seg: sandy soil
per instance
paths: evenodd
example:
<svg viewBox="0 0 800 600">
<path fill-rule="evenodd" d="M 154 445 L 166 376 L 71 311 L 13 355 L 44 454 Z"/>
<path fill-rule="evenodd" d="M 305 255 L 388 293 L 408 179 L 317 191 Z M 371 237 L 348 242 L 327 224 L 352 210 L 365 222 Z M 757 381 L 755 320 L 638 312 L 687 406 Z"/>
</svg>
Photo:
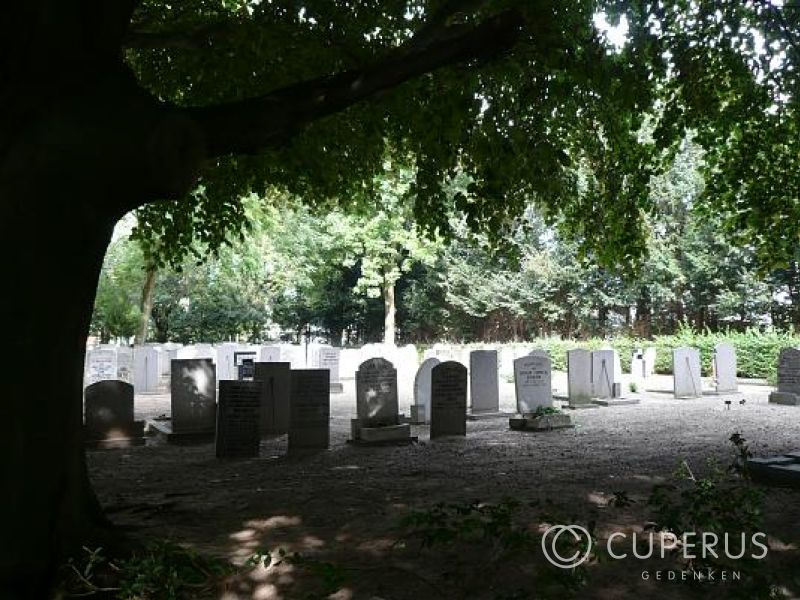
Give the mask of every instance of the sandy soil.
<svg viewBox="0 0 800 600">
<path fill-rule="evenodd" d="M 743 434 L 758 457 L 800 449 L 800 408 L 767 404 L 768 386 L 743 385 L 728 409 L 720 397 L 710 396 L 692 400 L 674 400 L 669 393 L 671 378 L 653 377 L 639 405 L 571 411 L 575 429 L 538 433 L 510 432 L 506 418 L 470 422 L 466 439 L 429 440 L 427 426 L 413 427 L 419 443 L 400 447 L 354 447 L 346 443 L 355 406 L 352 380 L 345 383 L 345 394 L 332 396 L 331 449 L 305 457 L 287 457 L 285 436 L 263 441 L 259 459 L 217 461 L 212 444 L 180 447 L 151 443 L 144 447 L 89 452 L 89 463 L 95 488 L 113 520 L 141 536 L 168 538 L 241 563 L 259 549 L 285 548 L 342 566 L 349 576 L 334 598 L 418 599 L 423 598 L 497 598 L 493 571 L 488 566 L 474 585 L 461 576 L 456 583 L 446 577 L 458 557 L 414 550 L 398 544 L 398 522 L 409 510 L 430 508 L 437 502 L 499 501 L 507 496 L 526 501 L 552 501 L 564 515 L 581 522 L 596 519 L 601 538 L 612 531 L 642 527 L 650 515 L 646 500 L 654 484 L 668 478 L 683 458 L 699 473 L 710 456 L 729 464 L 732 454 L 727 440 L 734 431 Z M 736 582 L 706 587 L 677 582 L 642 580 L 642 570 L 666 568 L 667 563 L 621 561 L 589 566 L 590 584 L 574 596 L 584 598 L 686 598 L 709 593 L 716 598 L 736 596 Z M 257 569 L 231 579 L 223 590 L 210 597 L 232 600 L 239 598 L 278 599 L 321 597 L 318 572 L 285 564 L 267 569 Z M 769 488 L 765 530 L 787 545 L 776 545 L 778 560 L 798 560 L 794 543 L 800 541 L 800 491 Z M 168 395 L 143 395 L 136 398 L 137 419 L 170 413 Z M 621 490 L 635 502 L 624 509 L 607 506 L 607 500 Z M 513 411 L 513 385 L 501 382 L 501 408 Z M 565 374 L 554 376 L 555 390 L 566 393 Z M 407 413 L 408 398 L 400 403 Z"/>
</svg>

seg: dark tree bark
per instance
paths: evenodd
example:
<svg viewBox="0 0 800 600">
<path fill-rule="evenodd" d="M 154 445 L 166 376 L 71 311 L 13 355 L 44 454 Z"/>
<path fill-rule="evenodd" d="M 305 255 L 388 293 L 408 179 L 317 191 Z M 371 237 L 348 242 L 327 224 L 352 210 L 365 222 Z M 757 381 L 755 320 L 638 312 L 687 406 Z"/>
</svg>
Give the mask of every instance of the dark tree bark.
<svg viewBox="0 0 800 600">
<path fill-rule="evenodd" d="M 145 203 L 178 197 L 188 192 L 205 161 L 217 155 L 258 150 L 283 143 L 308 122 L 340 110 L 413 77 L 451 63 L 492 54 L 508 46 L 517 30 L 516 15 L 506 14 L 441 41 L 437 37 L 403 49 L 365 69 L 317 79 L 241 103 L 198 109 L 180 109 L 155 100 L 139 86 L 123 63 L 121 50 L 136 1 L 72 0 L 18 2 L 4 8 L 0 39 L 0 250 L 6 259 L 6 281 L 14 282 L 14 293 L 7 294 L 9 321 L 6 344 L 18 357 L 20 368 L 3 383 L 5 415 L 12 422 L 0 440 L 0 588 L 3 598 L 46 598 L 56 563 L 84 545 L 108 547 L 107 526 L 88 480 L 82 436 L 82 394 L 85 345 L 101 266 L 116 221 L 126 212 Z"/>
</svg>

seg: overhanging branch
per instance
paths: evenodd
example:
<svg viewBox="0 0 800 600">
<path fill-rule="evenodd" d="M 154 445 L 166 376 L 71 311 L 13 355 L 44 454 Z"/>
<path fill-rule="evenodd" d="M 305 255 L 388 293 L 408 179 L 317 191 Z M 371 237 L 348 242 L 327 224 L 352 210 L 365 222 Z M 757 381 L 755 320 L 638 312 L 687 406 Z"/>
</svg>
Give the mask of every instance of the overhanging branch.
<svg viewBox="0 0 800 600">
<path fill-rule="evenodd" d="M 415 45 L 413 39 L 382 60 L 366 68 L 346 71 L 336 75 L 318 78 L 284 88 L 263 96 L 237 102 L 213 106 L 183 109 L 185 114 L 197 122 L 205 133 L 209 155 L 216 156 L 233 153 L 252 153 L 282 144 L 305 124 L 337 112 L 415 77 L 435 70 L 441 67 L 476 58 L 487 58 L 507 50 L 516 40 L 521 30 L 521 16 L 515 11 L 507 11 L 453 37 L 445 30 L 446 41 L 428 42 L 420 49 L 407 50 Z"/>
</svg>

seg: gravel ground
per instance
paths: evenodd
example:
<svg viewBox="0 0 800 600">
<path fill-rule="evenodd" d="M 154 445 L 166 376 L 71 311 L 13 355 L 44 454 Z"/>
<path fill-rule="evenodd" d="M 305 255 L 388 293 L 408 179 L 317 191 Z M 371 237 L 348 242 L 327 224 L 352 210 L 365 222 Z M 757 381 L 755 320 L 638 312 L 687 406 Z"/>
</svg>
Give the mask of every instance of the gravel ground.
<svg viewBox="0 0 800 600">
<path fill-rule="evenodd" d="M 510 432 L 506 418 L 469 421 L 466 438 L 430 441 L 427 426 L 412 427 L 420 442 L 402 447 L 354 447 L 346 443 L 355 406 L 352 380 L 345 382 L 345 394 L 331 396 L 331 449 L 304 457 L 286 457 L 286 436 L 263 440 L 259 459 L 216 461 L 212 444 L 178 447 L 149 442 L 145 447 L 89 452 L 89 464 L 95 488 L 114 521 L 142 536 L 165 537 L 241 563 L 257 549 L 281 547 L 349 565 L 351 578 L 334 599 L 492 598 L 483 587 L 473 593 L 458 587 L 439 585 L 451 559 L 409 554 L 392 546 L 397 539 L 396 524 L 411 509 L 429 508 L 437 502 L 499 501 L 505 497 L 552 503 L 577 522 L 597 519 L 600 538 L 615 530 L 637 530 L 648 520 L 647 498 L 653 485 L 668 478 L 683 459 L 699 474 L 711 456 L 728 464 L 732 456 L 728 439 L 734 431 L 743 434 L 756 457 L 800 449 L 800 407 L 769 405 L 767 399 L 770 389 L 763 385 L 743 384 L 727 409 L 722 398 L 710 395 L 687 401 L 670 397 L 671 378 L 656 376 L 649 381 L 638 405 L 570 411 L 575 429 L 538 433 Z M 641 580 L 642 564 L 621 561 L 612 565 L 593 565 L 592 585 L 574 597 L 588 598 L 694 598 L 698 590 L 685 584 Z M 325 597 L 308 593 L 307 571 L 285 564 L 232 578 L 224 591 L 212 596 L 226 600 Z M 798 559 L 792 541 L 800 541 L 800 491 L 768 488 L 766 531 L 787 544 L 781 547 L 786 558 Z M 168 395 L 141 395 L 136 398 L 137 419 L 170 413 Z M 501 381 L 501 409 L 513 411 L 513 385 Z M 609 497 L 622 490 L 635 502 L 623 509 L 608 506 Z M 566 393 L 566 375 L 556 372 L 553 385 L 557 393 Z M 713 597 L 729 597 L 736 583 L 713 588 Z M 408 412 L 409 398 L 401 399 L 401 410 Z M 492 578 L 487 570 L 483 583 Z"/>
</svg>

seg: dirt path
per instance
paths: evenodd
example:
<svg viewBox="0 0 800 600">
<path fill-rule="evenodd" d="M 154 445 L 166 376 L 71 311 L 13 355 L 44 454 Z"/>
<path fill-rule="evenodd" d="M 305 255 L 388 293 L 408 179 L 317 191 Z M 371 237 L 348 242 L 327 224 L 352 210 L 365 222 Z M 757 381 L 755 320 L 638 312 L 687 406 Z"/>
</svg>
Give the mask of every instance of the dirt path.
<svg viewBox="0 0 800 600">
<path fill-rule="evenodd" d="M 641 526 L 648 518 L 646 501 L 653 484 L 668 478 L 682 459 L 701 472 L 708 456 L 730 463 L 729 437 L 734 431 L 744 435 L 755 455 L 778 454 L 800 448 L 800 408 L 767 404 L 768 387 L 747 385 L 727 409 L 720 398 L 708 396 L 694 400 L 674 400 L 666 393 L 646 392 L 640 405 L 572 411 L 575 429 L 533 434 L 510 431 L 504 418 L 469 422 L 467 438 L 430 442 L 427 427 L 413 427 L 420 443 L 411 446 L 364 448 L 346 444 L 355 403 L 351 383 L 346 383 L 344 395 L 332 396 L 331 450 L 306 457 L 287 457 L 285 436 L 263 441 L 258 460 L 216 461 L 212 445 L 180 447 L 161 445 L 89 453 L 91 474 L 100 498 L 114 520 L 144 536 L 166 537 L 241 562 L 261 548 L 282 547 L 354 566 L 350 581 L 335 598 L 446 598 L 471 597 L 466 592 L 436 584 L 447 561 L 421 557 L 390 548 L 397 537 L 395 525 L 411 509 L 429 508 L 438 502 L 499 501 L 506 497 L 553 503 L 578 522 L 597 518 L 601 535 L 620 528 Z M 685 585 L 641 580 L 641 564 L 621 564 L 597 577 L 600 583 L 578 597 L 690 597 L 695 593 Z M 219 598 L 307 598 L 298 568 L 285 565 L 240 578 Z M 767 530 L 785 541 L 800 540 L 800 491 L 771 489 L 768 502 Z M 136 401 L 137 419 L 170 412 L 168 396 L 138 396 Z M 635 503 L 624 509 L 606 507 L 609 497 L 623 490 Z M 501 407 L 513 411 L 513 387 L 503 381 Z M 656 378 L 651 388 L 669 389 L 669 378 Z M 566 387 L 563 373 L 555 378 L 556 388 Z M 728 588 L 719 588 L 714 597 L 725 597 Z"/>
</svg>

